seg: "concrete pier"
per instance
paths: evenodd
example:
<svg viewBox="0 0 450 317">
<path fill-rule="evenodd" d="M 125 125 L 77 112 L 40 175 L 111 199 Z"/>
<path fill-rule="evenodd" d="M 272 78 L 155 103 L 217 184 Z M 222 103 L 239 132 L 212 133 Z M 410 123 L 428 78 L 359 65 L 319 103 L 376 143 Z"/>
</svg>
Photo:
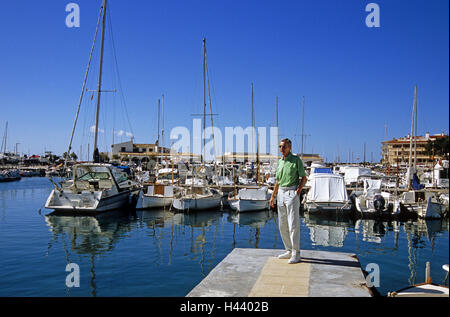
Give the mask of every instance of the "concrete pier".
<svg viewBox="0 0 450 317">
<path fill-rule="evenodd" d="M 301 250 L 302 262 L 295 264 L 288 264 L 288 260 L 276 258 L 284 250 L 264 249 L 248 249 L 236 248 L 205 277 L 192 291 L 187 294 L 188 297 L 370 297 L 371 293 L 366 286 L 366 282 L 359 262 L 354 254 L 311 250 Z"/>
</svg>

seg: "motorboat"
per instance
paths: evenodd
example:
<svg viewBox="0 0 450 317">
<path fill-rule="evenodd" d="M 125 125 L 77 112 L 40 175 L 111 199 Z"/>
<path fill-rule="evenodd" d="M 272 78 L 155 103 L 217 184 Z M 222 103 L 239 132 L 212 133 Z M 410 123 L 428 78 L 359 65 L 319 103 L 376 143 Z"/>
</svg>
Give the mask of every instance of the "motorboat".
<svg viewBox="0 0 450 317">
<path fill-rule="evenodd" d="M 270 197 L 268 193 L 268 186 L 261 186 L 263 187 L 249 188 L 244 188 L 240 189 L 236 195 L 228 197 L 228 201 L 230 208 L 234 210 L 239 212 L 256 211 L 260 210 L 269 209 L 269 205 Z"/>
<path fill-rule="evenodd" d="M 326 211 L 350 211 L 352 206 L 351 202 L 348 196 L 343 176 L 329 173 L 314 173 L 309 176 L 311 186 L 304 198 L 303 202 L 306 206 L 307 212 Z"/>
<path fill-rule="evenodd" d="M 361 192 L 355 191 L 352 195 L 354 198 L 354 202 L 356 210 L 362 214 L 367 213 L 373 214 L 375 213 L 380 214 L 384 212 L 392 212 L 394 205 L 391 193 L 387 192 L 383 192 L 381 189 L 382 185 L 382 179 L 364 179 L 363 182 L 364 186 L 364 190 Z"/>
<path fill-rule="evenodd" d="M 44 208 L 58 210 L 73 211 L 78 213 L 101 212 L 125 207 L 133 203 L 133 197 L 139 190 L 138 184 L 128 179 L 126 172 L 110 164 L 98 163 L 82 163 L 73 165 L 72 179 L 59 183 L 60 186 L 51 180 L 55 187 L 50 194 Z"/>
</svg>

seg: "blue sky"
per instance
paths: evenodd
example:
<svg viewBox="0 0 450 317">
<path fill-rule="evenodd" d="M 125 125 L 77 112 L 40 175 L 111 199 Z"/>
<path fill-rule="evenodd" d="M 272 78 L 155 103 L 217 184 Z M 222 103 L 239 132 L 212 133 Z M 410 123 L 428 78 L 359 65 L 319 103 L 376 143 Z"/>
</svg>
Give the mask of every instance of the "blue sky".
<svg viewBox="0 0 450 317">
<path fill-rule="evenodd" d="M 353 0 L 292 1 L 256 0 L 179 0 L 175 1 L 109 0 L 108 4 L 122 89 L 121 93 L 103 93 L 100 128 L 106 131 L 99 136 L 100 151 L 107 151 L 110 147 L 114 127 L 116 142 L 127 140 L 124 132 L 133 132 L 136 143 L 153 143 L 157 137 L 157 101 L 164 93 L 166 146 L 171 144 L 167 137 L 173 127 L 184 126 L 192 130 L 192 114 L 202 113 L 202 37 L 206 38 L 208 63 L 211 82 L 214 125 L 220 128 L 251 125 L 250 84 L 254 84 L 256 126 L 275 126 L 275 97 L 279 98 L 280 136 L 292 138 L 295 150 L 299 150 L 302 117 L 301 98 L 305 95 L 305 152 L 319 153 L 331 162 L 338 156 L 345 162 L 349 156 L 362 159 L 365 142 L 367 160 L 379 160 L 386 124 L 389 138 L 406 136 L 410 131 L 414 86 L 418 85 L 418 134 L 449 132 L 449 1 L 373 1 L 380 6 L 380 28 L 368 28 L 365 23 L 367 1 Z M 0 131 L 1 135 L 8 120 L 8 149 L 13 151 L 17 142 L 20 153 L 41 154 L 47 149 L 59 154 L 66 151 L 91 47 L 101 1 L 85 0 L 71 1 L 3 1 L 0 13 L 0 32 L 2 43 L 0 54 Z M 91 92 L 86 92 L 72 149 L 85 159 L 89 142 L 92 151 L 92 134 L 88 129 L 93 125 L 95 97 L 90 101 Z M 106 33 L 103 89 L 120 89 L 115 70 L 115 63 L 108 27 Z M 72 1 L 80 6 L 80 28 L 68 28 L 65 23 L 66 15 L 65 6 Z M 96 49 L 87 89 L 95 89 L 98 69 L 98 51 Z"/>
</svg>

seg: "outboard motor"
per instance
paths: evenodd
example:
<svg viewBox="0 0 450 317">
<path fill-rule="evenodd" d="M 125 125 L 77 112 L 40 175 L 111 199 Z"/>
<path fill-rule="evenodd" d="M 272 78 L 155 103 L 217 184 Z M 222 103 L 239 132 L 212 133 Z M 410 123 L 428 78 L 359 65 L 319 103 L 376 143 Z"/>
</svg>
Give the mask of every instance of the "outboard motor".
<svg viewBox="0 0 450 317">
<path fill-rule="evenodd" d="M 385 200 L 383 196 L 378 194 L 374 196 L 373 203 L 374 207 L 377 212 L 382 212 L 384 210 L 385 206 Z"/>
</svg>

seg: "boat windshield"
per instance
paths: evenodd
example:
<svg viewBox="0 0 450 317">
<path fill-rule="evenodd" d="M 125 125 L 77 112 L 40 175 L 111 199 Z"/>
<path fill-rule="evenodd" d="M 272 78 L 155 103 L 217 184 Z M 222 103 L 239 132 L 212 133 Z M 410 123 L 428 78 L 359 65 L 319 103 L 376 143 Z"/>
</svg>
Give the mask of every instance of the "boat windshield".
<svg viewBox="0 0 450 317">
<path fill-rule="evenodd" d="M 110 179 L 109 173 L 107 171 L 105 167 L 78 167 L 76 170 L 76 179 L 79 180 L 85 181 L 102 180 L 106 180 Z"/>
</svg>

